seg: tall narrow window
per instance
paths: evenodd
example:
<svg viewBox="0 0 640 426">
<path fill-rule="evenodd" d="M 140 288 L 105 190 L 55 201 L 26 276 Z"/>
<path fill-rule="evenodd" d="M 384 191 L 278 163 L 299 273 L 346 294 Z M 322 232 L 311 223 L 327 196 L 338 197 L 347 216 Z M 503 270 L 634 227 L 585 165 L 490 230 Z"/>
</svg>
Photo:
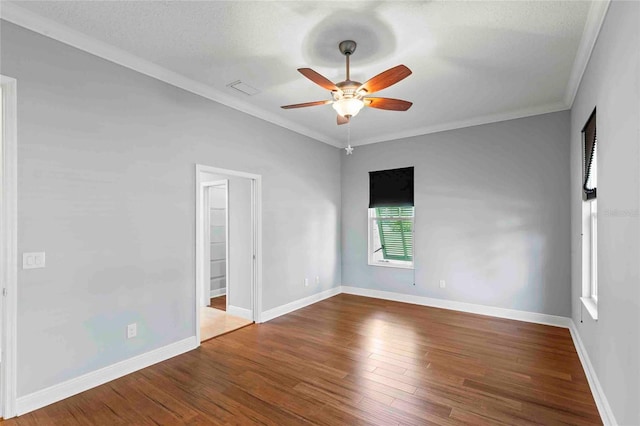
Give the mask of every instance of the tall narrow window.
<svg viewBox="0 0 640 426">
<path fill-rule="evenodd" d="M 596 110 L 594 110 L 584 127 L 582 131 L 583 137 L 583 199 L 588 200 L 595 199 L 597 194 L 597 139 L 596 116 Z"/>
<path fill-rule="evenodd" d="M 598 297 L 597 250 L 597 200 L 593 199 L 590 203 L 590 229 L 591 233 L 590 238 L 590 267 L 591 271 L 589 295 L 595 303 L 597 303 Z"/>
<path fill-rule="evenodd" d="M 581 192 L 583 196 L 582 219 L 583 248 L 582 252 L 583 266 L 583 286 L 581 300 L 589 313 L 594 319 L 598 318 L 597 304 L 598 300 L 598 270 L 597 239 L 598 235 L 597 216 L 597 174 L 598 168 L 597 153 L 598 139 L 597 141 L 596 111 L 594 110 L 584 127 L 582 132 L 583 138 L 583 175 Z"/>
<path fill-rule="evenodd" d="M 412 268 L 414 259 L 414 220 L 413 167 L 407 168 L 370 172 L 370 197 L 368 226 L 369 230 L 368 244 L 369 248 L 369 264 L 373 265 L 406 268 Z"/>
</svg>

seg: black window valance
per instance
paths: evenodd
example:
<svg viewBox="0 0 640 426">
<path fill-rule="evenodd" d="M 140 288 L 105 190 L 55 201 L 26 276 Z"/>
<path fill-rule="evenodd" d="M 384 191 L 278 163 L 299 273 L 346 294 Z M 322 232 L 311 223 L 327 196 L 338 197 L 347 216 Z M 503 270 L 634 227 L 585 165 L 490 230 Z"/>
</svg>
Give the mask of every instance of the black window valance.
<svg viewBox="0 0 640 426">
<path fill-rule="evenodd" d="M 597 133 L 596 124 L 596 110 L 594 110 L 584 127 L 582 131 L 583 135 L 583 156 L 584 160 L 583 169 L 583 183 L 582 188 L 583 194 L 583 198 L 587 200 L 596 198 L 597 191 L 594 176 L 592 175 L 597 167 L 594 163 L 596 156 Z"/>
<path fill-rule="evenodd" d="M 386 170 L 369 172 L 370 184 L 370 195 L 369 208 L 384 207 L 414 206 L 414 167 L 403 168 Z"/>
</svg>

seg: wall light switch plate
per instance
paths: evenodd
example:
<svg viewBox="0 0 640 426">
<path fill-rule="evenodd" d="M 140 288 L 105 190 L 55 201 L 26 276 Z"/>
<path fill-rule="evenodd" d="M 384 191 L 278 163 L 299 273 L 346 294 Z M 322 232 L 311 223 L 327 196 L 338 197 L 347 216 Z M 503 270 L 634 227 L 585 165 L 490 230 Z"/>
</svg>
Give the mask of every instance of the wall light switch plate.
<svg viewBox="0 0 640 426">
<path fill-rule="evenodd" d="M 32 252 L 30 253 L 23 253 L 23 269 L 28 269 L 45 268 L 45 252 Z"/>
<path fill-rule="evenodd" d="M 308 286 L 309 284 L 309 279 L 307 278 L 305 278 L 304 283 L 305 286 Z"/>
<path fill-rule="evenodd" d="M 440 280 L 440 284 L 439 282 L 440 288 L 444 288 L 446 287 L 446 283 L 445 280 Z"/>
</svg>

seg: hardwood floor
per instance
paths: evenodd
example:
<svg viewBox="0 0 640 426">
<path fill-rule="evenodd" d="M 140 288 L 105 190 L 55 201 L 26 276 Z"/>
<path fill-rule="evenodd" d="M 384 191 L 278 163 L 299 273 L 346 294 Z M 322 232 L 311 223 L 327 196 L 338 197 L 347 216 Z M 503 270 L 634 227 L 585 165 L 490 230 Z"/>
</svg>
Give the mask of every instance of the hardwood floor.
<svg viewBox="0 0 640 426">
<path fill-rule="evenodd" d="M 210 299 L 210 307 L 224 311 L 226 311 L 226 295 L 222 295 L 224 296 L 220 296 L 213 298 Z"/>
<path fill-rule="evenodd" d="M 570 424 L 581 425 L 602 424 L 568 330 L 559 328 L 342 294 L 263 324 L 252 325 L 202 344 L 200 348 L 10 421 L 7 425 L 90 424 L 110 425 L 123 424 L 254 424 L 287 425 L 312 424 L 339 425 L 378 424 L 382 425 L 469 424 L 477 425 L 510 424 Z"/>
<path fill-rule="evenodd" d="M 203 342 L 213 338 L 230 332 L 246 326 L 253 323 L 253 321 L 243 318 L 228 314 L 227 312 L 209 307 L 202 307 L 200 311 L 200 336 L 201 342 Z"/>
</svg>

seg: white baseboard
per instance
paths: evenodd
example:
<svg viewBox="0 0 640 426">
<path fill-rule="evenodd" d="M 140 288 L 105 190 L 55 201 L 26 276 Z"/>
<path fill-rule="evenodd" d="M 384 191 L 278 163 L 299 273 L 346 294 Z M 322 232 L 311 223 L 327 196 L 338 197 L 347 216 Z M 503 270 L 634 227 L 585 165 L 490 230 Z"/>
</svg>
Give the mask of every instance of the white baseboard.
<svg viewBox="0 0 640 426">
<path fill-rule="evenodd" d="M 224 288 L 210 290 L 210 298 L 214 298 L 226 295 L 226 287 Z"/>
<path fill-rule="evenodd" d="M 299 309 L 341 293 L 341 287 L 338 286 L 298 300 L 277 307 L 263 312 L 261 316 L 261 322 L 266 322 L 278 317 Z"/>
<path fill-rule="evenodd" d="M 569 329 L 602 420 L 605 425 L 617 425 L 615 418 L 573 320 L 565 317 L 459 302 L 349 286 L 338 286 L 324 291 L 269 310 L 262 313 L 262 323 L 342 293 L 453 310 L 522 321 L 562 327 Z M 16 415 L 22 415 L 113 380 L 141 369 L 199 347 L 195 335 L 161 348 L 145 353 L 22 397 L 16 400 Z M 228 305 L 228 313 L 251 320 L 253 319 L 251 310 Z"/>
<path fill-rule="evenodd" d="M 228 304 L 226 312 L 231 315 L 232 315 L 243 318 L 248 320 L 253 321 L 253 311 L 250 309 L 241 308 L 236 306 L 233 306 Z"/>
<path fill-rule="evenodd" d="M 598 410 L 604 425 L 606 426 L 613 425 L 617 425 L 613 412 L 598 379 L 585 347 L 581 339 L 576 326 L 572 319 L 569 329 L 580 360 L 587 379 Z"/>
<path fill-rule="evenodd" d="M 441 299 L 391 292 L 348 286 L 342 286 L 342 293 L 388 300 L 426 306 L 496 317 L 554 326 L 566 328 L 570 328 L 571 319 L 566 317 L 509 309 Z"/>
<path fill-rule="evenodd" d="M 195 335 L 185 339 L 117 363 L 83 375 L 16 399 L 16 410 L 18 416 L 51 404 L 121 377 L 199 347 Z"/>
</svg>

